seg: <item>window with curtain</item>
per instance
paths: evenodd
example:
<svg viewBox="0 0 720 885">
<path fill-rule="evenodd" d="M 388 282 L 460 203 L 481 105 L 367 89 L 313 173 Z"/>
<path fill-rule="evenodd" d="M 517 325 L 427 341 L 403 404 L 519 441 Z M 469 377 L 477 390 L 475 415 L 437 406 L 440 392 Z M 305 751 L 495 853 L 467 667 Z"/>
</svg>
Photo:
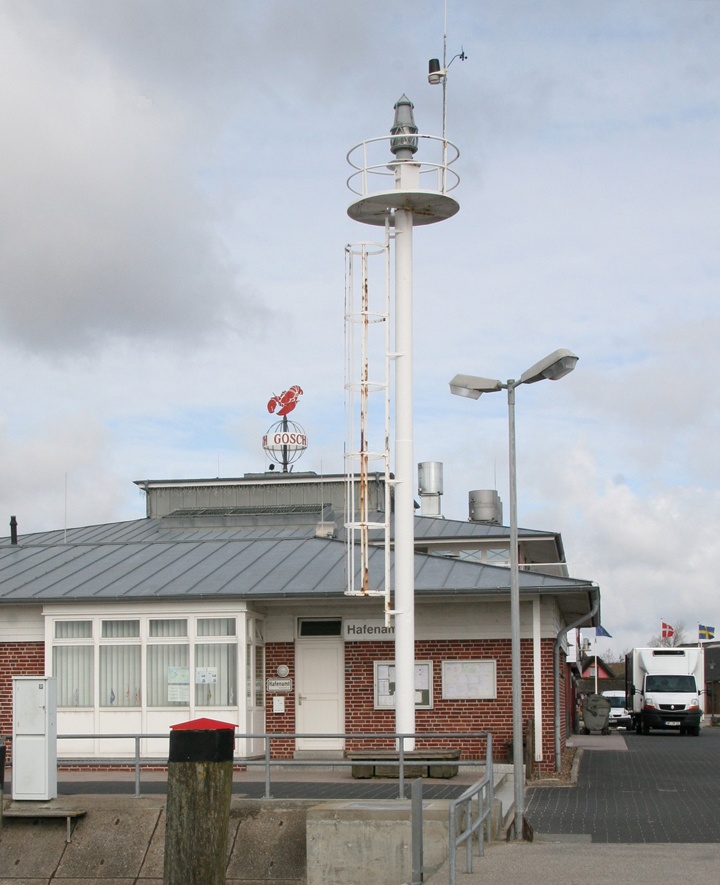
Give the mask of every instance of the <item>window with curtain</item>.
<svg viewBox="0 0 720 885">
<path fill-rule="evenodd" d="M 198 618 L 196 628 L 197 635 L 202 637 L 219 636 L 236 636 L 236 618 Z"/>
<path fill-rule="evenodd" d="M 79 638 L 88 639 L 92 638 L 92 621 L 88 620 L 80 621 L 57 621 L 55 624 L 55 630 L 54 635 L 56 639 L 77 639 Z"/>
<path fill-rule="evenodd" d="M 140 636 L 140 622 L 136 619 L 131 620 L 102 620 L 102 638 L 110 638 L 114 639 L 125 638 L 136 638 Z"/>
<path fill-rule="evenodd" d="M 57 700 L 58 706 L 69 707 L 92 707 L 94 702 L 93 697 L 94 688 L 93 677 L 93 645 L 84 646 L 57 646 L 53 648 L 53 675 L 57 681 Z"/>
<path fill-rule="evenodd" d="M 151 619 L 149 622 L 149 636 L 154 638 L 158 637 L 162 638 L 187 636 L 188 632 L 187 623 L 187 619 Z"/>
<path fill-rule="evenodd" d="M 204 644 L 195 645 L 195 702 L 197 706 L 234 706 L 237 702 L 237 644 L 222 643 Z"/>
<path fill-rule="evenodd" d="M 265 695 L 265 662 L 264 655 L 265 651 L 264 646 L 256 645 L 255 648 L 255 706 L 260 707 L 264 707 Z"/>
<path fill-rule="evenodd" d="M 185 644 L 149 644 L 147 648 L 147 702 L 149 707 L 168 706 L 189 706 L 190 700 L 189 646 Z"/>
<path fill-rule="evenodd" d="M 196 707 L 231 707 L 239 704 L 239 657 L 243 633 L 247 641 L 246 700 L 249 706 L 263 706 L 265 669 L 262 620 L 254 618 L 245 621 L 238 636 L 238 617 L 139 617 L 67 619 L 59 618 L 52 623 L 52 668 L 58 687 L 58 706 L 112 708 L 189 707 L 192 700 Z"/>
<path fill-rule="evenodd" d="M 101 645 L 99 657 L 99 703 L 101 707 L 141 707 L 141 645 L 124 645 Z"/>
</svg>

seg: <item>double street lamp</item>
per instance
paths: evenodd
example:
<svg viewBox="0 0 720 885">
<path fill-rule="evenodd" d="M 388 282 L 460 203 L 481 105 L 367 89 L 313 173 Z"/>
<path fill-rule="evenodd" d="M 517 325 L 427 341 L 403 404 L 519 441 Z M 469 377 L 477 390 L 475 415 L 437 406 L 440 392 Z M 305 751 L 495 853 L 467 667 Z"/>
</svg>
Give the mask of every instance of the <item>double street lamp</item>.
<svg viewBox="0 0 720 885">
<path fill-rule="evenodd" d="M 514 797 L 514 839 L 523 840 L 525 801 L 523 762 L 523 736 L 520 637 L 520 614 L 517 511 L 515 417 L 515 390 L 518 386 L 544 380 L 557 380 L 572 372 L 579 358 L 568 349 L 559 349 L 544 358 L 524 372 L 518 380 L 511 379 L 506 382 L 494 379 L 458 374 L 450 382 L 451 393 L 477 400 L 482 394 L 507 390 L 508 402 L 509 442 L 510 543 L 511 662 L 512 676 L 512 710 Z"/>
</svg>

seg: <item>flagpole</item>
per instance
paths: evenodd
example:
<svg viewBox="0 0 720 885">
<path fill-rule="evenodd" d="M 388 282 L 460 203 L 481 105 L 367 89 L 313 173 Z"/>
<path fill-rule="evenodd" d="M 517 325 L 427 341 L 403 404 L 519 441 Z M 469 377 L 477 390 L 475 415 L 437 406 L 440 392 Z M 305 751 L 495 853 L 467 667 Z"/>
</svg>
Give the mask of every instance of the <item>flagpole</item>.
<svg viewBox="0 0 720 885">
<path fill-rule="evenodd" d="M 597 696 L 598 690 L 598 668 L 597 645 L 597 630 L 595 630 L 595 639 L 594 641 L 595 645 L 594 649 L 595 655 L 595 693 Z"/>
</svg>

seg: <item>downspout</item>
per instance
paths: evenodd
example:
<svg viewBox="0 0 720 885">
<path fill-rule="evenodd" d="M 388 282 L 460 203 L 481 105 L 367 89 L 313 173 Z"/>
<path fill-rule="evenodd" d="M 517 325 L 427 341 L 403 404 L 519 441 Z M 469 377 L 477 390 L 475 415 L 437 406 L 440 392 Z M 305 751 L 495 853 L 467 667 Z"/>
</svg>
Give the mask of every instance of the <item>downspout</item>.
<svg viewBox="0 0 720 885">
<path fill-rule="evenodd" d="M 595 587 L 591 591 L 594 597 L 593 606 L 589 612 L 570 624 L 562 628 L 558 634 L 554 646 L 553 666 L 554 672 L 554 729 L 555 751 L 555 769 L 558 773 L 561 769 L 561 750 L 560 725 L 561 721 L 560 702 L 559 663 L 559 653 L 563 637 L 570 630 L 581 626 L 592 619 L 598 612 L 600 607 L 600 597 L 599 588 Z"/>
</svg>

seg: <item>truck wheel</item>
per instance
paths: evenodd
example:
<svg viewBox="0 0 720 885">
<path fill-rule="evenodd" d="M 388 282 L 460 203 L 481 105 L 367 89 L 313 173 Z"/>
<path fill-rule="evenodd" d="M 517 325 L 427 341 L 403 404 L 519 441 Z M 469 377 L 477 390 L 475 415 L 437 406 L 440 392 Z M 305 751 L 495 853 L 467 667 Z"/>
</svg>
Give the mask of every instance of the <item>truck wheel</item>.
<svg viewBox="0 0 720 885">
<path fill-rule="evenodd" d="M 649 735 L 650 731 L 650 727 L 648 723 L 643 721 L 642 726 L 642 731 L 643 735 Z"/>
<path fill-rule="evenodd" d="M 696 736 L 696 737 L 700 735 L 700 727 L 698 726 L 694 726 L 690 731 L 691 736 Z"/>
</svg>

